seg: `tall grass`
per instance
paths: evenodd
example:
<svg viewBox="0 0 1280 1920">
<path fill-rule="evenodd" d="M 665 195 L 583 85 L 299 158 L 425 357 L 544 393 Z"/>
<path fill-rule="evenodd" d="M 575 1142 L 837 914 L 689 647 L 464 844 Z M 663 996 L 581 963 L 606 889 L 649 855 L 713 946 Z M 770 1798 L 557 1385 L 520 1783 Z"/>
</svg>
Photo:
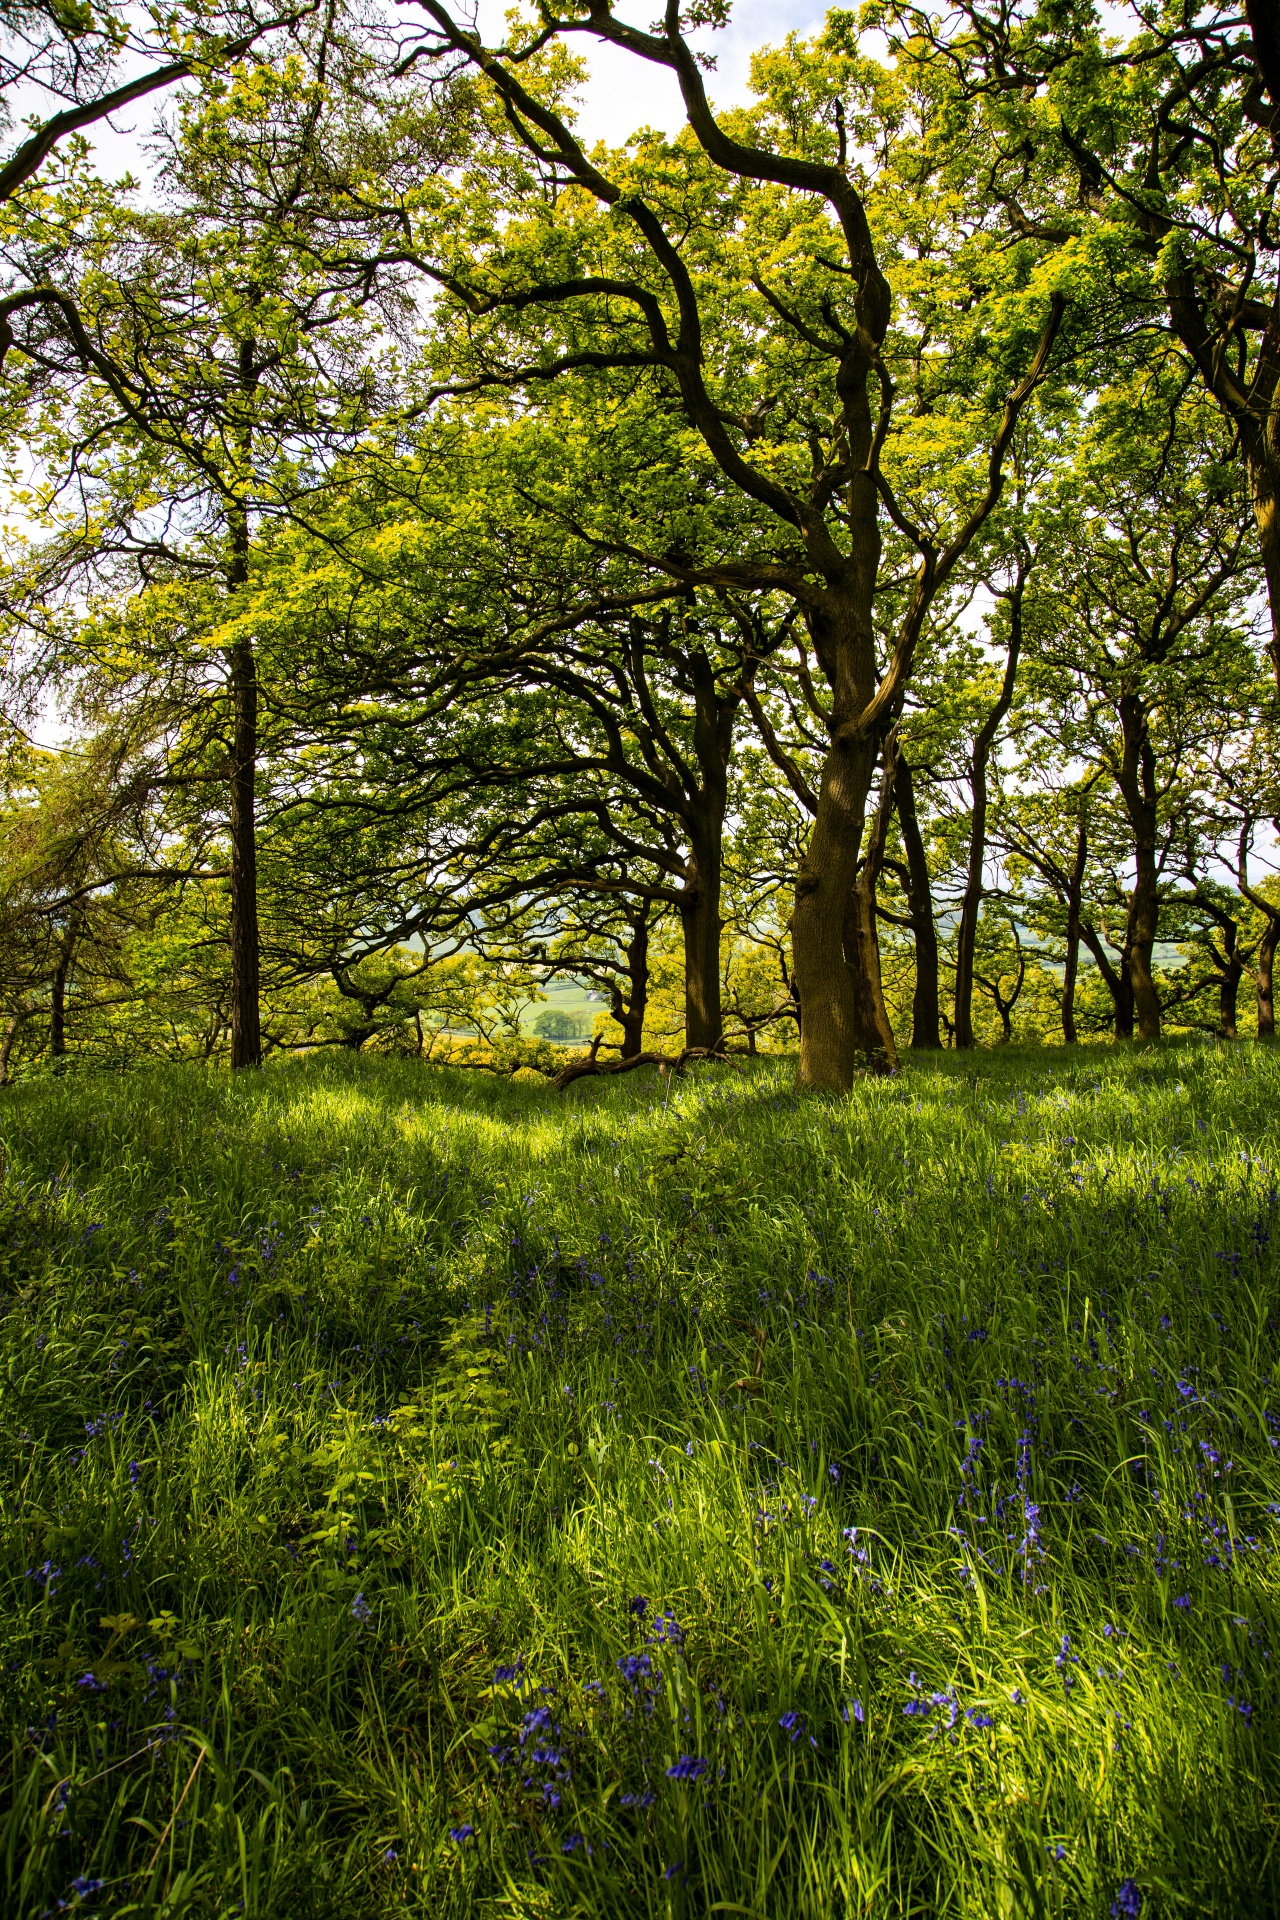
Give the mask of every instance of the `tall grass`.
<svg viewBox="0 0 1280 1920">
<path fill-rule="evenodd" d="M 705 1070 L 667 1092 L 647 1076 L 553 1093 L 361 1058 L 276 1068 L 253 1079 L 177 1070 L 19 1086 L 0 1109 L 8 1169 L 1 1216 L 5 1911 L 230 1915 L 947 1915 L 1272 1914 L 1280 1908 L 1276 1548 L 1280 1531 L 1275 1135 L 1280 1066 L 1267 1051 L 1189 1046 L 1148 1055 L 1095 1051 L 919 1062 L 840 1101 L 796 1096 L 787 1063 Z"/>
</svg>

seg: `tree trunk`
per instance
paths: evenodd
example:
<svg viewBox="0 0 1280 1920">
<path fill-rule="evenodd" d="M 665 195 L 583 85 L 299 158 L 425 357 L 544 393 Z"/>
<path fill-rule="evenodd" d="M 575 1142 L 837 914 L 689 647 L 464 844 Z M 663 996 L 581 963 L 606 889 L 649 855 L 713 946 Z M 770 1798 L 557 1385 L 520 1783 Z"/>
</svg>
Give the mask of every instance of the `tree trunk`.
<svg viewBox="0 0 1280 1920">
<path fill-rule="evenodd" d="M 794 973 L 802 1010 L 799 1080 L 802 1085 L 847 1091 L 863 1052 L 852 975 L 846 959 L 845 935 L 869 788 L 876 756 L 875 744 L 855 736 L 853 742 L 834 741 L 824 768 L 810 841 L 799 869 L 792 926 Z"/>
<path fill-rule="evenodd" d="M 1115 1039 L 1120 1040 L 1133 1039 L 1135 1023 L 1135 998 L 1128 954 L 1122 956 L 1119 972 L 1119 991 L 1115 998 Z"/>
<path fill-rule="evenodd" d="M 1271 637 L 1269 651 L 1277 684 L 1280 684 L 1280 502 L 1277 498 L 1277 476 L 1270 461 L 1258 456 L 1247 462 L 1260 550 L 1267 587 L 1270 615 Z"/>
<path fill-rule="evenodd" d="M 1022 606 L 1025 589 L 1025 569 L 1020 561 L 1016 583 L 1008 596 L 1011 622 L 1009 647 L 1000 695 L 976 737 L 970 763 L 972 818 L 966 880 L 957 943 L 954 1019 L 957 1048 L 972 1049 L 976 1044 L 972 1023 L 973 970 L 978 920 L 982 904 L 988 804 L 987 774 L 992 745 L 1011 704 L 1022 639 Z"/>
<path fill-rule="evenodd" d="M 720 948 L 722 925 L 720 910 L 721 868 L 720 822 L 716 819 L 713 830 L 697 831 L 688 857 L 686 882 L 680 905 L 685 967 L 685 1046 L 714 1049 L 722 1039 Z"/>
<path fill-rule="evenodd" d="M 1257 1031 L 1259 1039 L 1269 1041 L 1274 1039 L 1275 1027 L 1273 985 L 1274 959 L 1277 944 L 1280 940 L 1280 918 L 1268 917 L 1264 931 L 1259 942 L 1255 964 L 1255 974 L 1257 1001 Z"/>
<path fill-rule="evenodd" d="M 1087 827 L 1082 819 L 1078 828 L 1076 851 L 1069 883 L 1067 925 L 1062 1000 L 1062 1020 L 1064 1044 L 1076 1045 L 1075 1000 L 1081 931 L 1081 910 L 1084 876 L 1087 859 Z"/>
<path fill-rule="evenodd" d="M 1228 965 L 1220 976 L 1219 997 L 1219 1025 L 1223 1037 L 1234 1039 L 1238 1037 L 1238 990 L 1243 971 L 1243 967 L 1235 951 L 1226 954 Z"/>
<path fill-rule="evenodd" d="M 234 642 L 228 662 L 232 709 L 232 745 L 230 775 L 230 923 L 231 969 L 230 1020 L 232 1068 L 259 1067 L 262 1055 L 260 1020 L 260 949 L 257 896 L 255 787 L 258 740 L 258 684 L 253 642 L 246 636 Z M 249 579 L 249 529 L 247 511 L 237 504 L 229 514 L 231 556 L 227 582 L 233 594 Z M 256 384 L 253 338 L 239 342 L 239 384 L 248 401 Z M 251 427 L 246 423 L 242 431 L 240 453 L 247 470 L 251 448 Z"/>
<path fill-rule="evenodd" d="M 1134 838 L 1135 879 L 1129 903 L 1125 947 L 1138 1035 L 1143 1041 L 1160 1038 L 1161 1014 L 1152 973 L 1152 956 L 1158 928 L 1159 900 L 1156 842 L 1157 829 L 1154 756 L 1150 742 L 1146 710 L 1140 695 L 1133 692 L 1122 695 L 1119 704 L 1123 743 L 1119 782 Z"/>
<path fill-rule="evenodd" d="M 66 988 L 74 951 L 74 937 L 69 933 L 64 941 L 52 978 L 50 1012 L 49 1049 L 52 1060 L 60 1060 L 66 1056 Z"/>
<path fill-rule="evenodd" d="M 915 951 L 915 979 L 912 1014 L 912 1048 L 926 1050 L 942 1048 L 939 1012 L 939 953 L 926 852 L 918 820 L 911 767 L 905 759 L 899 758 L 895 775 L 895 803 L 908 871 L 908 906 Z"/>
<path fill-rule="evenodd" d="M 1131 1037 L 1133 1029 L 1133 999 L 1127 957 L 1122 953 L 1118 965 L 1113 965 L 1097 930 L 1081 916 L 1079 924 L 1081 939 L 1089 951 L 1112 998 L 1114 1013 L 1114 1032 L 1116 1039 Z"/>
<path fill-rule="evenodd" d="M 0 1086 L 9 1085 L 9 1068 L 13 1048 L 21 1028 L 28 1016 L 30 1009 L 24 1008 L 13 1013 L 7 1022 L 3 1036 L 0 1040 Z"/>
<path fill-rule="evenodd" d="M 891 734 L 885 744 L 886 761 L 877 807 L 871 823 L 866 852 L 851 895 L 845 937 L 846 958 L 852 978 L 859 1045 L 869 1065 L 881 1072 L 896 1072 L 900 1066 L 896 1045 L 884 1000 L 878 941 L 876 895 L 893 807 L 896 764 L 896 736 Z"/>
<path fill-rule="evenodd" d="M 643 1032 L 647 1009 L 649 973 L 649 936 L 647 903 L 642 903 L 638 918 L 633 923 L 633 936 L 626 949 L 629 990 L 625 1003 L 615 988 L 613 1016 L 622 1029 L 623 1037 L 621 1057 L 628 1060 L 643 1051 Z"/>
<path fill-rule="evenodd" d="M 231 665 L 233 724 L 230 805 L 231 876 L 231 998 L 230 1015 L 232 1066 L 236 1069 L 257 1067 L 261 1062 L 258 910 L 257 905 L 255 785 L 257 744 L 257 675 L 252 643 L 240 640 L 233 649 Z"/>
</svg>

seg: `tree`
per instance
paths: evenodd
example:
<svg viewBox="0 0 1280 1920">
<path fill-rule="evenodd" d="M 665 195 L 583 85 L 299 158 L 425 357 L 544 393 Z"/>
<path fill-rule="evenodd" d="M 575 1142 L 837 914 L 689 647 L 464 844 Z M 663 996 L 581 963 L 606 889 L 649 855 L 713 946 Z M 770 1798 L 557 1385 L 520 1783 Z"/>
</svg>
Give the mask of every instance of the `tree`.
<svg viewBox="0 0 1280 1920">
<path fill-rule="evenodd" d="M 233 1064 L 253 1067 L 261 1057 L 255 792 L 262 700 L 252 625 L 242 615 L 261 518 L 293 511 L 311 495 L 327 458 L 362 434 L 378 399 L 370 361 L 393 338 L 398 317 L 392 277 L 375 278 L 345 258 L 352 229 L 369 224 L 360 196 L 394 165 L 370 130 L 358 90 L 373 68 L 338 29 L 332 8 L 316 24 L 310 64 L 236 70 L 183 104 L 177 131 L 162 140 L 159 204 L 66 190 L 29 223 L 16 265 L 28 291 L 10 296 L 5 310 L 25 323 L 13 346 L 27 371 L 14 425 L 49 477 L 33 507 L 53 533 L 11 582 L 9 600 L 19 622 L 57 597 L 74 607 L 87 584 L 176 586 L 177 602 L 152 630 L 163 651 L 151 655 L 220 706 L 230 852 L 230 1002 Z M 449 108 L 398 114 L 395 135 L 418 174 L 440 161 Z M 95 629 L 73 622 L 27 668 L 46 677 L 84 660 Z"/>
<path fill-rule="evenodd" d="M 1277 281 L 1276 157 L 1280 149 L 1280 42 L 1270 1 L 1190 9 L 1173 0 L 1100 9 L 1089 0 L 992 7 L 965 0 L 941 18 L 896 0 L 875 15 L 889 25 L 894 52 L 940 104 L 918 162 L 921 174 L 964 194 L 979 188 L 1013 248 L 1029 260 L 1055 257 L 1093 331 L 1100 363 L 1161 325 L 1180 355 L 1188 388 L 1194 383 L 1220 412 L 1231 457 L 1246 475 L 1271 611 L 1271 657 L 1280 679 L 1280 341 L 1273 307 Z"/>
<path fill-rule="evenodd" d="M 592 529 L 595 537 L 681 585 L 785 597 L 805 622 L 825 686 L 827 747 L 812 830 L 796 885 L 792 936 L 803 1017 L 800 1076 L 806 1085 L 848 1086 L 858 1057 L 857 982 L 845 946 L 868 791 L 925 619 L 1001 495 L 1004 454 L 1025 401 L 1043 377 L 1065 304 L 1049 287 L 1013 292 L 984 337 L 1017 372 L 1002 411 L 987 380 L 968 424 L 992 436 L 978 475 L 962 460 L 961 499 L 949 525 L 907 513 L 882 460 L 894 418 L 894 385 L 885 356 L 892 300 L 845 132 L 845 93 L 857 95 L 869 137 L 876 105 L 869 69 L 848 43 L 847 26 L 803 58 L 794 49 L 758 76 L 771 97 L 754 115 L 716 119 L 673 1 L 660 32 L 645 33 L 621 23 L 602 4 L 491 49 L 436 0 L 424 0 L 432 25 L 418 53 L 472 67 L 498 102 L 530 172 L 516 215 L 493 219 L 473 183 L 460 185 L 454 230 L 466 205 L 466 250 L 418 223 L 417 254 L 440 289 L 454 393 L 535 388 L 580 373 L 643 376 L 654 403 L 682 420 L 702 484 L 719 498 L 736 537 L 704 524 L 701 540 L 638 550 L 625 527 Z M 590 157 L 536 78 L 535 53 L 577 29 L 676 73 L 691 134 L 670 148 L 651 140 L 630 153 Z M 898 535 L 919 558 L 891 655 L 883 670 L 876 657 L 873 614 L 881 561 L 881 501 Z M 786 259 L 786 295 L 769 284 L 770 262 Z M 481 215 L 490 221 L 483 248 L 474 239 Z"/>
<path fill-rule="evenodd" d="M 1230 712 L 1253 670 L 1246 609 L 1248 571 L 1236 473 L 1224 461 L 1212 419 L 1183 410 L 1170 421 L 1160 367 L 1135 404 L 1129 393 L 1103 395 L 1081 445 L 1077 472 L 1057 482 L 1061 500 L 1053 535 L 1061 544 L 1053 583 L 1036 594 L 1034 664 L 1028 660 L 1043 727 L 1069 755 L 1082 755 L 1107 771 L 1122 804 L 1131 839 L 1133 864 L 1121 950 L 1140 1038 L 1155 1039 L 1160 1033 L 1160 1004 L 1151 966 L 1160 913 L 1161 878 L 1208 712 Z"/>
</svg>

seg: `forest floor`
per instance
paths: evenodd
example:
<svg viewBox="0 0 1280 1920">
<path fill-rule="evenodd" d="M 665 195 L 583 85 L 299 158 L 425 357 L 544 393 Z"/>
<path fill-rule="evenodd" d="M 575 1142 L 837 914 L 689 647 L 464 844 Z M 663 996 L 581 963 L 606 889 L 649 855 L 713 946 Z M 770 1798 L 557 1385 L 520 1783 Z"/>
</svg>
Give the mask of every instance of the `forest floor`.
<svg viewBox="0 0 1280 1920">
<path fill-rule="evenodd" d="M 700 1070 L 668 1092 L 651 1073 L 553 1091 L 390 1061 L 333 1058 L 242 1077 L 178 1069 L 24 1084 L 1 1096 L 7 1178 L 0 1215 L 0 1656 L 5 1664 L 4 1914 L 483 1915 L 1266 1915 L 1280 1910 L 1280 1462 L 1277 1179 L 1280 1053 L 1204 1045 L 922 1059 L 839 1100 L 796 1095 L 789 1061 Z"/>
</svg>

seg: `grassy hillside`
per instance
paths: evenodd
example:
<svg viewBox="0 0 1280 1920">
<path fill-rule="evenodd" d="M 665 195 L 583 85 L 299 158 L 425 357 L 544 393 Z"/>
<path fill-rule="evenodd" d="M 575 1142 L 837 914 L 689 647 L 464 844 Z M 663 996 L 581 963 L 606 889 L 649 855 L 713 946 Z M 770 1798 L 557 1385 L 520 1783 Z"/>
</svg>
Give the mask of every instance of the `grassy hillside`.
<svg viewBox="0 0 1280 1920">
<path fill-rule="evenodd" d="M 178 1070 L 17 1086 L 0 1107 L 8 1173 L 0 1216 L 5 1914 L 383 1915 L 1251 1915 L 1280 1909 L 1277 1568 L 1280 1500 L 1275 1158 L 1280 1063 L 1265 1051 L 1204 1048 L 946 1058 L 832 1101 L 795 1095 L 786 1062 L 703 1070 L 669 1092 L 650 1074 L 554 1093 L 386 1061 L 335 1058 L 242 1078 Z"/>
</svg>

